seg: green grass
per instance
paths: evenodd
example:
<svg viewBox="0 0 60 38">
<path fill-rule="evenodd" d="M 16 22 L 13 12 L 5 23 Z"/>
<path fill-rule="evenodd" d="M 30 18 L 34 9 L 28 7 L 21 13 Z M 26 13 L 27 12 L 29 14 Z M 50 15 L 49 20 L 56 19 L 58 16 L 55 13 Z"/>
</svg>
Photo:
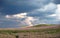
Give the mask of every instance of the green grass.
<svg viewBox="0 0 60 38">
<path fill-rule="evenodd" d="M 48 29 L 39 29 L 35 30 L 37 29 L 33 30 L 0 30 L 0 33 L 5 33 L 6 35 L 6 33 L 10 34 L 15 33 L 13 34 L 17 33 L 21 33 L 32 32 L 41 32 L 39 33 L 43 32 L 47 34 L 59 33 L 60 33 L 60 28 L 54 28 L 56 29 L 50 28 Z M 50 26 L 55 24 L 40 24 L 32 27 L 36 27 L 45 26 Z"/>
<path fill-rule="evenodd" d="M 51 26 L 55 24 L 38 24 L 40 25 L 36 25 L 32 27 L 36 27 L 47 26 Z"/>
<path fill-rule="evenodd" d="M 25 38 L 32 36 L 31 37 L 31 38 L 35 38 L 36 37 L 40 38 L 42 35 L 42 38 L 44 38 L 46 35 L 46 38 L 50 38 L 51 36 L 51 38 L 55 38 L 56 35 L 56 38 L 60 38 L 60 36 L 57 34 L 60 34 L 60 28 L 58 27 L 59 28 L 54 28 L 42 29 L 38 29 L 32 30 L 34 29 L 26 30 L 0 30 L 0 38 L 8 38 L 7 37 L 7 36 L 11 38 L 12 36 L 12 38 L 16 38 L 16 36 L 22 37 L 21 36 L 22 34 L 23 37 L 22 38 L 24 37 Z M 32 27 L 36 27 L 47 26 L 51 26 L 53 24 L 39 24 L 41 25 L 34 26 Z M 31 36 L 29 36 L 29 35 L 30 35 Z M 3 37 L 1 37 L 1 36 L 2 36 Z M 35 37 L 32 37 L 33 36 Z M 47 36 L 48 36 L 49 37 L 47 37 Z"/>
<path fill-rule="evenodd" d="M 43 29 L 31 30 L 0 30 L 0 33 L 6 33 L 10 34 L 15 33 L 21 33 L 32 32 L 41 32 L 39 33 L 43 32 L 47 34 L 59 33 L 60 33 L 60 28 L 55 28 L 57 29 Z"/>
</svg>

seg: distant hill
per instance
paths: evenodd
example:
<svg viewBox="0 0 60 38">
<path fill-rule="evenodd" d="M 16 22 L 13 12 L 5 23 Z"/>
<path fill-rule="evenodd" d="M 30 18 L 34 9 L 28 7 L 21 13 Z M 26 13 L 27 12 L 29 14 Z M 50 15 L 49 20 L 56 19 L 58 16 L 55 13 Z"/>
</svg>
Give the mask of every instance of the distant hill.
<svg viewBox="0 0 60 38">
<path fill-rule="evenodd" d="M 36 27 L 47 26 L 52 26 L 57 24 L 39 24 L 32 27 Z"/>
<path fill-rule="evenodd" d="M 60 25 L 50 24 L 41 24 L 37 25 L 29 27 L 16 28 L 0 28 L 0 38 L 8 38 L 6 37 L 11 38 L 16 38 L 16 36 L 19 36 L 19 38 L 60 38 Z"/>
</svg>

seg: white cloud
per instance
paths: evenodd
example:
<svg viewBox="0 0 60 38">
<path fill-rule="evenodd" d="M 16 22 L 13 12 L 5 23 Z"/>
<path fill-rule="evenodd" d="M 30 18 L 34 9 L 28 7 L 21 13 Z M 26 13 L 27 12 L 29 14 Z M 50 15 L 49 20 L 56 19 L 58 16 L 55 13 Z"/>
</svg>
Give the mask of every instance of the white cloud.
<svg viewBox="0 0 60 38">
<path fill-rule="evenodd" d="M 31 24 L 31 27 L 33 24 L 32 23 L 35 23 L 35 24 L 46 24 L 46 22 L 49 22 L 49 23 L 52 22 L 51 19 L 55 19 L 56 16 L 56 14 L 54 13 L 56 9 L 56 4 L 53 3 L 51 2 L 51 3 L 49 3 L 48 5 L 45 5 L 44 7 L 37 9 L 31 12 L 28 13 L 34 16 L 35 14 L 36 18 L 35 17 L 33 17 L 32 16 L 30 17 L 29 16 L 24 20 L 25 21 L 25 23 Z M 49 14 L 49 12 L 51 12 L 55 14 Z M 50 19 L 47 20 L 46 18 L 48 18 L 49 17 Z M 42 16 L 39 16 L 39 15 L 42 15 Z M 36 19 L 35 21 L 34 19 Z M 46 11 L 49 11 L 49 12 Z M 50 17 L 53 17 L 53 18 Z M 38 18 L 38 17 L 40 17 Z M 46 12 L 47 12 L 47 13 Z M 48 14 L 47 14 L 48 13 Z M 43 15 L 42 14 L 43 14 Z M 46 15 L 45 15 L 46 14 Z M 38 15 L 38 16 L 37 15 Z M 46 17 L 47 16 L 47 17 Z M 45 17 L 46 17 L 46 18 Z M 42 19 L 43 18 L 43 19 Z M 45 19 L 46 19 L 46 20 Z M 50 20 L 50 21 L 49 20 Z M 33 22 L 32 22 L 33 21 Z M 28 23 L 29 22 L 29 23 Z"/>
<path fill-rule="evenodd" d="M 28 17 L 23 21 L 30 26 L 33 26 L 32 21 L 34 21 L 34 18 L 32 17 Z"/>
<path fill-rule="evenodd" d="M 58 15 L 54 14 L 50 14 L 52 15 L 48 15 L 47 17 L 56 17 Z"/>
<path fill-rule="evenodd" d="M 45 22 L 38 19 L 40 18 L 30 17 L 32 16 L 27 16 L 27 14 L 25 13 L 21 13 L 21 14 L 9 15 L 4 16 L 8 19 L 13 20 L 11 18 L 15 19 L 16 22 L 20 22 L 20 26 L 21 24 L 23 25 L 26 24 L 24 25 L 32 26 L 38 24 L 45 24 L 47 23 L 43 23 Z M 22 19 L 23 19 L 24 17 L 24 20 L 19 20 Z M 17 17 L 18 19 L 16 19 Z"/>
<path fill-rule="evenodd" d="M 14 21 L 20 22 L 24 25 L 25 22 L 25 25 L 33 26 L 34 25 L 32 23 L 37 20 L 33 17 L 27 16 L 27 13 L 23 13 L 19 14 L 11 15 L 6 15 L 5 18 L 13 20 L 11 18 L 15 19 L 18 18 L 18 19 Z M 25 19 L 21 21 L 20 19 L 24 19 L 23 18 Z"/>
<path fill-rule="evenodd" d="M 45 18 L 43 18 L 43 16 L 39 16 L 35 18 L 35 17 L 32 16 L 27 16 L 27 13 L 20 13 L 20 14 L 15 14 L 15 15 L 7 15 L 5 16 L 6 18 L 18 18 L 17 20 L 20 21 L 22 24 L 26 24 L 26 25 L 33 26 L 34 24 L 46 24 L 47 21 L 48 23 L 52 23 L 51 19 L 48 19 L 48 20 L 44 20 Z M 46 13 L 46 11 L 52 12 L 51 11 L 54 11 L 55 12 L 55 9 L 56 9 L 56 4 L 53 3 L 49 3 L 48 5 L 44 6 L 45 7 L 40 8 L 28 13 L 29 14 L 33 13 L 33 14 L 38 13 L 39 15 L 43 14 L 45 16 L 45 14 L 47 14 L 48 12 Z M 60 16 L 58 16 L 59 15 L 54 13 L 54 14 L 51 14 L 50 15 L 48 14 L 48 15 L 46 15 L 47 16 L 50 18 L 50 17 L 56 17 L 57 16 L 59 18 Z M 24 20 L 23 21 L 20 21 L 20 19 L 24 18 Z M 42 17 L 43 19 L 40 19 L 40 17 Z M 59 6 L 57 10 L 59 10 Z M 35 23 L 33 24 L 33 23 Z M 57 11 L 56 12 L 57 12 Z M 44 12 L 44 13 L 43 13 Z M 38 17 L 39 17 L 39 18 Z"/>
<path fill-rule="evenodd" d="M 14 17 L 21 18 L 25 18 L 27 14 L 28 13 L 20 13 L 22 14 L 11 15 Z"/>
<path fill-rule="evenodd" d="M 39 17 L 43 16 L 41 17 L 45 17 L 45 15 L 49 15 L 54 14 L 55 11 L 57 7 L 55 6 L 57 5 L 51 2 L 50 3 L 41 8 L 36 9 L 31 12 L 27 13 L 32 16 L 35 15 L 37 18 L 37 16 Z"/>
<path fill-rule="evenodd" d="M 11 18 L 11 16 L 9 15 L 4 16 L 7 18 Z"/>
<path fill-rule="evenodd" d="M 39 24 L 46 24 L 45 20 L 40 20 L 40 19 L 36 17 L 37 18 L 33 17 L 28 17 L 24 20 L 23 21 L 24 23 L 30 26 L 36 25 Z"/>
<path fill-rule="evenodd" d="M 56 17 L 59 21 L 60 19 L 60 3 L 59 5 L 58 3 L 57 8 L 55 13 L 57 14 L 57 17 Z"/>
<path fill-rule="evenodd" d="M 54 11 L 52 10 L 56 9 L 56 4 L 52 3 L 48 3 L 50 4 L 44 6 L 44 7 L 36 10 L 40 11 L 44 11 L 42 12 L 49 11 Z"/>
<path fill-rule="evenodd" d="M 17 2 L 17 3 L 15 3 L 16 5 L 15 6 L 18 6 L 19 7 L 19 10 L 24 10 L 23 12 L 25 12 L 26 11 L 27 12 L 27 11 L 30 11 L 30 9 L 33 9 L 32 12 L 30 12 L 28 13 L 29 15 L 27 15 L 27 13 L 22 13 L 21 12 L 19 14 L 14 14 L 14 15 L 6 15 L 4 19 L 5 21 L 7 20 L 9 22 L 10 20 L 11 22 L 16 22 L 17 23 L 17 27 L 18 25 L 29 25 L 29 26 L 32 26 L 37 24 L 47 24 L 47 23 L 49 24 L 52 23 L 53 24 L 53 23 L 57 23 L 58 21 L 57 20 L 60 20 L 60 5 L 57 5 L 57 9 L 56 9 L 56 4 L 53 3 L 52 2 L 49 3 L 44 5 L 44 3 L 46 3 L 47 2 L 47 0 L 28 0 L 29 1 L 21 0 L 21 1 L 18 1 L 19 2 L 15 1 L 15 2 Z M 37 7 L 38 7 L 35 11 L 34 9 Z M 13 2 L 11 4 L 13 4 L 14 5 Z M 53 14 L 50 14 L 52 12 Z M 27 9 L 25 10 L 25 8 Z M 7 20 L 8 18 L 9 20 Z M 9 1 L 10 2 L 10 0 Z M 56 12 L 54 13 L 54 12 Z M 3 15 L 1 14 L 1 15 Z M 46 17 L 46 16 L 48 16 Z M 55 17 L 57 17 L 55 18 Z M 12 0 L 11 1 L 12 1 Z M 49 1 L 49 0 L 48 0 Z M 24 9 L 23 8 L 24 8 Z M 34 11 L 33 11 L 34 10 Z M 11 13 L 12 14 L 12 13 Z M 6 19 L 6 20 L 5 20 Z M 11 25 L 12 25 L 12 24 Z M 15 25 L 15 24 L 14 25 Z"/>
<path fill-rule="evenodd" d="M 21 14 L 9 15 L 4 16 L 7 18 L 25 18 L 27 14 L 28 13 L 19 13 Z"/>
</svg>

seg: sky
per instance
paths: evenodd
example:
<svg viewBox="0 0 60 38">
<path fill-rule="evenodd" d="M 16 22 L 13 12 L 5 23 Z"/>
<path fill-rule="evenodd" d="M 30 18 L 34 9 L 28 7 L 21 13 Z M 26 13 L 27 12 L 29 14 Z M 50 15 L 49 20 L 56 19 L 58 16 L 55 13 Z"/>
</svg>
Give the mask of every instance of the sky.
<svg viewBox="0 0 60 38">
<path fill-rule="evenodd" d="M 8 27 L 13 28 L 25 26 L 31 26 L 39 24 L 59 24 L 60 22 L 60 0 L 0 0 L 0 28 L 10 28 Z"/>
</svg>

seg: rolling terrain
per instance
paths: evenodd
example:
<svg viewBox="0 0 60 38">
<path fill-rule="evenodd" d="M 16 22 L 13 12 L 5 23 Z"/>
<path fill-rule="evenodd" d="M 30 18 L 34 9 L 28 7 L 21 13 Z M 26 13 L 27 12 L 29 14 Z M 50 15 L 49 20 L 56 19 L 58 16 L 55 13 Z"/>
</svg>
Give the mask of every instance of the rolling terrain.
<svg viewBox="0 0 60 38">
<path fill-rule="evenodd" d="M 30 27 L 30 26 L 18 28 L 0 28 L 0 38 L 16 38 L 20 37 L 18 38 L 60 38 L 60 25 L 53 25 L 55 24 L 51 25 L 45 24 L 42 24 L 38 25 Z M 18 36 L 18 37 L 17 37 L 17 36 Z"/>
</svg>

